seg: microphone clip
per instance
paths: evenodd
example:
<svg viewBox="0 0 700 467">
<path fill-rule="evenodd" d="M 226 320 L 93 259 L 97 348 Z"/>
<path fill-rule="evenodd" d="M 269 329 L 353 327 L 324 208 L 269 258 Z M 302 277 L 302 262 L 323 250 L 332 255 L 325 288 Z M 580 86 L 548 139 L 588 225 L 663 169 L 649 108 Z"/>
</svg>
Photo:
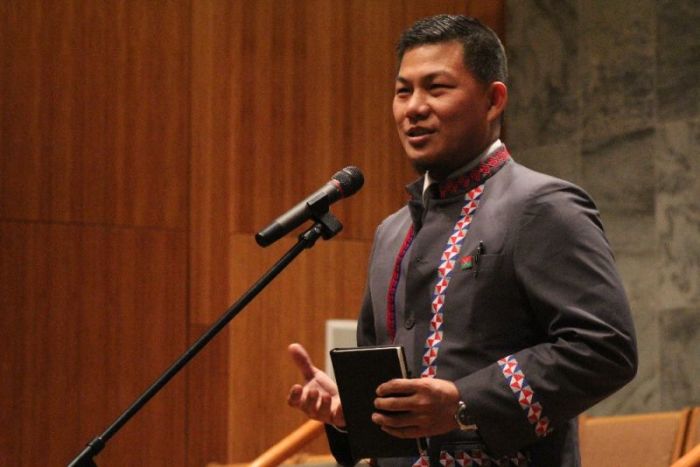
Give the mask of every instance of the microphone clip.
<svg viewBox="0 0 700 467">
<path fill-rule="evenodd" d="M 320 235 L 326 240 L 330 239 L 339 233 L 343 227 L 341 223 L 330 211 L 330 203 L 328 195 L 324 193 L 320 193 L 319 195 L 307 201 L 306 205 L 311 213 L 311 217 L 317 224 L 313 227 L 318 227 Z"/>
</svg>

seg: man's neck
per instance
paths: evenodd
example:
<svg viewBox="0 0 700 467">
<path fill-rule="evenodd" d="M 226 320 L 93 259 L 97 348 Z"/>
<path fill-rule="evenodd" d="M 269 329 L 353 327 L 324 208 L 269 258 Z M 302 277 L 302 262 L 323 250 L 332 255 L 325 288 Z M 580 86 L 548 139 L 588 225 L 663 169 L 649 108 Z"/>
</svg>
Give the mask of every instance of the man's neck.
<svg viewBox="0 0 700 467">
<path fill-rule="evenodd" d="M 484 151 L 465 165 L 457 169 L 448 175 L 445 179 L 448 179 L 456 177 L 465 173 L 472 169 L 496 151 L 503 144 L 498 137 L 494 142 L 489 145 Z M 427 190 L 430 185 L 439 181 L 430 176 L 430 172 L 426 172 L 424 176 L 423 193 Z"/>
</svg>

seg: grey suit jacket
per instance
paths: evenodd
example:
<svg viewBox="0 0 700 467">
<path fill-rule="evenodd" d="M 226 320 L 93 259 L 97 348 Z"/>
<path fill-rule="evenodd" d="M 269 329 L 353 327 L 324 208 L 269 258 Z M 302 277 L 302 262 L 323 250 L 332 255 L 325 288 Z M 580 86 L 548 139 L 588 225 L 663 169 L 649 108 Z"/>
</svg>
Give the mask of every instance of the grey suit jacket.
<svg viewBox="0 0 700 467">
<path fill-rule="evenodd" d="M 573 184 L 532 171 L 510 160 L 487 182 L 459 256 L 475 255 L 480 242 L 484 246 L 477 265 L 464 269 L 457 267 L 452 274 L 444 306 L 444 335 L 437 362 L 437 377 L 455 382 L 478 428 L 477 434 L 456 431 L 430 439 L 431 464 L 438 466 L 441 449 L 453 453 L 482 451 L 495 460 L 521 453 L 534 466 L 579 466 L 576 416 L 627 383 L 637 371 L 636 343 L 628 302 L 596 209 L 588 195 Z M 407 187 L 413 198 L 408 205 L 385 219 L 376 231 L 365 296 L 358 325 L 358 345 L 390 344 L 386 322 L 387 294 L 396 256 L 411 223 L 417 233 L 402 263 L 396 298 L 396 343 L 404 346 L 413 376 L 418 376 L 431 314 L 431 303 L 438 262 L 463 204 L 465 190 L 442 199 L 433 195 L 421 202 L 422 179 Z M 328 434 L 337 457 L 351 459 L 338 432 Z M 410 465 L 411 459 L 379 459 L 380 465 Z"/>
</svg>

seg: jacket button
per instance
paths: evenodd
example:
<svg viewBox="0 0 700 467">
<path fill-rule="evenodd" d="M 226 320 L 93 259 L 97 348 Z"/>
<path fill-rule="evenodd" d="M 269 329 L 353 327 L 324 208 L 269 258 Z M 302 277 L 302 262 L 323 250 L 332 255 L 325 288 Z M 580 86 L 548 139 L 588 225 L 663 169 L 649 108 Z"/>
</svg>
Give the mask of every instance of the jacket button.
<svg viewBox="0 0 700 467">
<path fill-rule="evenodd" d="M 415 324 L 414 318 L 410 317 L 406 319 L 404 325 L 406 329 L 411 329 Z"/>
</svg>

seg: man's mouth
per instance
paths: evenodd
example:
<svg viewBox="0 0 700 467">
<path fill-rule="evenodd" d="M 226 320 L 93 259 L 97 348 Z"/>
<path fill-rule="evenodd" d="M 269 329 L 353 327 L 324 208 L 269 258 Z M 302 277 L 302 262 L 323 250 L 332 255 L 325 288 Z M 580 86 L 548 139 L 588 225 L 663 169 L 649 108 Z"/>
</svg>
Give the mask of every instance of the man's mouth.
<svg viewBox="0 0 700 467">
<path fill-rule="evenodd" d="M 432 136 L 436 131 L 433 129 L 418 126 L 414 126 L 409 128 L 405 133 L 407 138 L 407 142 L 412 146 L 416 148 L 421 147 L 428 143 Z"/>
<path fill-rule="evenodd" d="M 418 137 L 434 133 L 434 130 L 428 128 L 415 126 L 417 127 L 412 127 L 408 129 L 409 130 L 405 132 L 408 137 Z"/>
</svg>

